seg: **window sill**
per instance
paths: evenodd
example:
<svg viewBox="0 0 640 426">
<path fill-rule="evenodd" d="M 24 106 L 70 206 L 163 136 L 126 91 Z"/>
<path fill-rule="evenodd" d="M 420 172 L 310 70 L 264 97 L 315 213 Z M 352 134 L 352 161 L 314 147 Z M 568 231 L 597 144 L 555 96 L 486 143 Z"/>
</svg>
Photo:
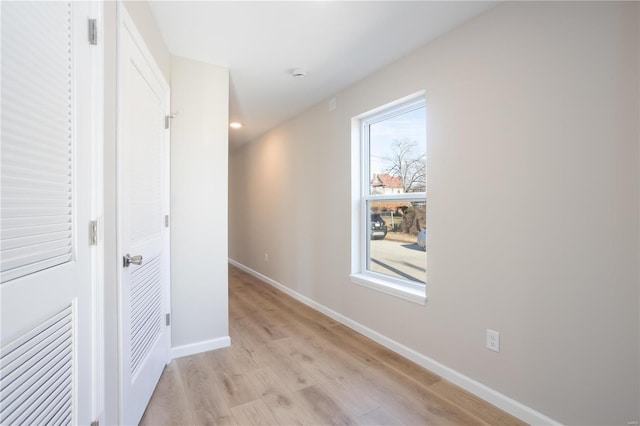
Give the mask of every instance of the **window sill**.
<svg viewBox="0 0 640 426">
<path fill-rule="evenodd" d="M 359 285 L 379 291 L 402 299 L 422 305 L 426 305 L 426 289 L 424 288 L 418 289 L 410 288 L 404 285 L 366 274 L 360 273 L 352 274 L 350 276 L 351 281 Z"/>
</svg>

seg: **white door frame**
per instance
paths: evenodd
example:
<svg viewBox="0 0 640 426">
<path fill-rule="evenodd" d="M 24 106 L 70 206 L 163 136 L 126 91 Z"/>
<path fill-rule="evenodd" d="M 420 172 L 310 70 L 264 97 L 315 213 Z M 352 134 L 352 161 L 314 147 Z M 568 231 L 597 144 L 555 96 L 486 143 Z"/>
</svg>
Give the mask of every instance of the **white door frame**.
<svg viewBox="0 0 640 426">
<path fill-rule="evenodd" d="M 97 44 L 91 47 L 93 51 L 91 55 L 91 118 L 91 200 L 90 215 L 96 226 L 96 240 L 91 249 L 91 260 L 93 297 L 92 302 L 92 377 L 94 388 L 91 410 L 93 414 L 92 418 L 100 422 L 104 421 L 104 328 L 103 323 L 104 311 L 104 185 L 103 163 L 104 159 L 104 36 L 103 2 L 89 2 L 89 18 L 96 20 L 96 28 Z"/>
<path fill-rule="evenodd" d="M 92 303 L 93 325 L 92 347 L 93 351 L 92 366 L 94 389 L 92 404 L 93 419 L 104 424 L 105 420 L 104 404 L 105 398 L 105 364 L 104 293 L 104 245 L 104 133 L 104 44 L 104 2 L 90 2 L 89 7 L 90 18 L 96 20 L 96 36 L 97 44 L 92 46 L 91 69 L 91 89 L 92 93 L 91 130 L 92 151 L 91 158 L 91 217 L 96 225 L 96 240 L 91 252 L 91 258 L 93 297 Z"/>
</svg>

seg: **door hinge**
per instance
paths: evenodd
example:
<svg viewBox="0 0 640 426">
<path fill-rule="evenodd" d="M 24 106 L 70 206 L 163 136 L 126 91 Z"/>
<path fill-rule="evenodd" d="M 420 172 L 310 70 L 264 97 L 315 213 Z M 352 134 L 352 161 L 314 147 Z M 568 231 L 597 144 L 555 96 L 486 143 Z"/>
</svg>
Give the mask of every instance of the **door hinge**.
<svg viewBox="0 0 640 426">
<path fill-rule="evenodd" d="M 170 127 L 170 120 L 174 118 L 175 118 L 176 114 L 171 114 L 166 116 L 165 117 L 165 129 L 169 129 Z"/>
<path fill-rule="evenodd" d="M 95 221 L 90 221 L 90 245 L 95 246 L 99 245 L 98 244 L 98 222 L 97 220 Z"/>
<path fill-rule="evenodd" d="M 166 326 L 170 326 L 171 322 L 171 315 L 170 313 L 166 313 L 165 318 L 165 320 Z"/>
<path fill-rule="evenodd" d="M 165 215 L 164 220 L 165 218 L 165 227 L 168 228 L 169 226 L 169 215 Z"/>
<path fill-rule="evenodd" d="M 88 19 L 88 40 L 90 45 L 97 45 L 97 23 L 96 19 Z"/>
</svg>

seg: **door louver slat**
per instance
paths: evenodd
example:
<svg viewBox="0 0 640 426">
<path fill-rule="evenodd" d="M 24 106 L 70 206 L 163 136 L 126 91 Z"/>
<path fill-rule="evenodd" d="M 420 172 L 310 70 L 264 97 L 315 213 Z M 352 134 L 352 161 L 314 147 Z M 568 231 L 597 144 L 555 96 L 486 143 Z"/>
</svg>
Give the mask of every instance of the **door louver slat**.
<svg viewBox="0 0 640 426">
<path fill-rule="evenodd" d="M 70 424 L 72 419 L 73 380 L 73 308 L 69 306 L 47 320 L 13 342 L 0 349 L 0 424 Z"/>
<path fill-rule="evenodd" d="M 70 2 L 7 2 L 2 4 L 1 24 L 3 35 L 0 46 L 2 61 L 0 80 L 2 84 L 1 113 L 2 153 L 0 161 L 0 189 L 2 205 L 0 225 L 0 284 L 5 282 L 71 261 L 73 257 L 73 162 L 74 150 L 72 113 L 74 101 L 73 84 L 73 52 Z M 55 229 L 61 233 L 52 236 L 49 225 L 63 225 Z"/>
<path fill-rule="evenodd" d="M 155 257 L 131 272 L 131 372 L 134 376 L 153 344 L 160 334 L 162 325 L 160 275 L 161 264 L 159 257 Z"/>
</svg>

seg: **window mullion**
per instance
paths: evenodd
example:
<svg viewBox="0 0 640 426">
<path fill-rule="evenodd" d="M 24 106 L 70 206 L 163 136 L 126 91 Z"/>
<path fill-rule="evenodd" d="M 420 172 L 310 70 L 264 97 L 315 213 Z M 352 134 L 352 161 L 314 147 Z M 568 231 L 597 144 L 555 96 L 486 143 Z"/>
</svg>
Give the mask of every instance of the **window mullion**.
<svg viewBox="0 0 640 426">
<path fill-rule="evenodd" d="M 404 193 L 402 194 L 365 194 L 363 198 L 367 201 L 426 201 L 426 193 Z"/>
</svg>

